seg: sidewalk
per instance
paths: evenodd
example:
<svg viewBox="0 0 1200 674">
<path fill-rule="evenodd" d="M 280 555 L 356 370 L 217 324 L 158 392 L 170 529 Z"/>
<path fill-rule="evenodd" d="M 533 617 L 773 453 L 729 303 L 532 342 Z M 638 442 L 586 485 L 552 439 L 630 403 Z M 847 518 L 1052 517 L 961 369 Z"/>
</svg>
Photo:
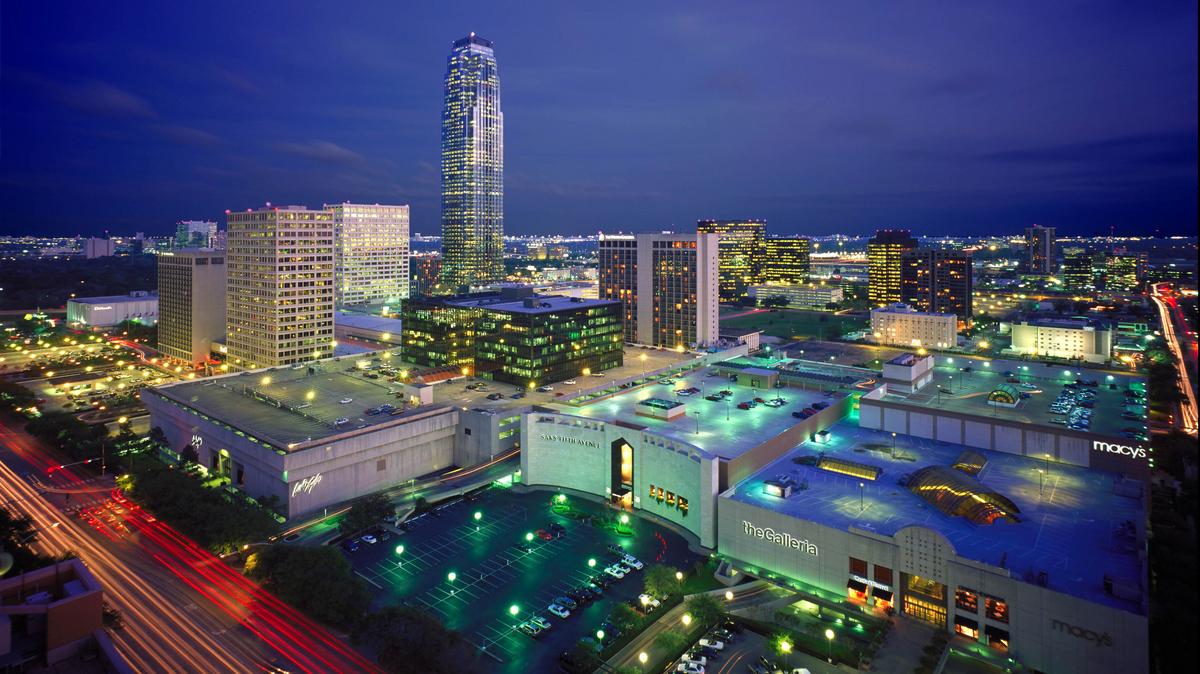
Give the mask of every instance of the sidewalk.
<svg viewBox="0 0 1200 674">
<path fill-rule="evenodd" d="M 876 654 L 871 666 L 873 671 L 884 672 L 910 672 L 919 666 L 923 648 L 928 644 L 934 633 L 934 628 L 910 619 L 897 618 L 893 619 L 893 628 Z"/>
</svg>

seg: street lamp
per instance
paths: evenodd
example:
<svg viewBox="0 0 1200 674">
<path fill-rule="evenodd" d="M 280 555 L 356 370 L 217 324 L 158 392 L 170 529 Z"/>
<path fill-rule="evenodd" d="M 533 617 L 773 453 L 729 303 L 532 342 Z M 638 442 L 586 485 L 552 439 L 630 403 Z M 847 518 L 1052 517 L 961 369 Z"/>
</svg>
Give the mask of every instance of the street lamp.
<svg viewBox="0 0 1200 674">
<path fill-rule="evenodd" d="M 860 481 L 860 512 L 865 510 L 864 497 L 865 483 Z"/>
<path fill-rule="evenodd" d="M 594 558 L 589 558 L 587 563 L 590 568 L 594 568 L 596 565 L 596 559 Z"/>
<path fill-rule="evenodd" d="M 689 627 L 692 621 L 692 616 L 688 613 L 684 613 L 681 618 L 681 620 L 685 628 Z"/>
<path fill-rule="evenodd" d="M 731 590 L 727 590 L 724 594 L 726 600 L 731 602 L 734 598 L 734 594 Z"/>
<path fill-rule="evenodd" d="M 682 582 L 683 578 L 684 577 L 682 572 L 678 570 L 675 574 L 675 576 L 676 580 Z"/>
<path fill-rule="evenodd" d="M 520 610 L 519 605 L 514 604 L 509 607 L 509 612 L 511 616 L 517 616 Z"/>
<path fill-rule="evenodd" d="M 792 644 L 785 639 L 780 641 L 779 646 L 779 651 L 783 654 L 785 661 L 785 665 L 790 665 L 790 654 L 792 651 Z"/>
<path fill-rule="evenodd" d="M 642 374 L 642 378 L 644 382 L 646 376 L 645 371 L 645 366 L 647 355 L 643 353 L 644 354 L 640 354 L 639 358 L 641 362 Z"/>
<path fill-rule="evenodd" d="M 648 655 L 645 651 L 638 653 L 638 659 L 640 664 L 644 666 L 648 660 Z"/>
<path fill-rule="evenodd" d="M 832 641 L 834 637 L 834 633 L 832 629 L 826 629 L 824 634 L 827 640 L 828 648 L 828 661 L 831 665 L 833 663 L 832 656 Z"/>
</svg>

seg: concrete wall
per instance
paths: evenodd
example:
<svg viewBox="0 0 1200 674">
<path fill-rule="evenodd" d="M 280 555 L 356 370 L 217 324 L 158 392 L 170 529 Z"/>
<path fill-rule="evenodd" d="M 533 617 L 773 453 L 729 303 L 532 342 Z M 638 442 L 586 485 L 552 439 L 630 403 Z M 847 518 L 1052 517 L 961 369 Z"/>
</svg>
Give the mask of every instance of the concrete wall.
<svg viewBox="0 0 1200 674">
<path fill-rule="evenodd" d="M 762 467 L 770 463 L 798 445 L 810 439 L 811 435 L 831 426 L 848 414 L 853 400 L 848 396 L 840 399 L 827 399 L 830 404 L 826 409 L 783 430 L 778 435 L 730 460 L 720 461 L 720 476 L 719 489 L 722 491 L 751 476 Z"/>
</svg>

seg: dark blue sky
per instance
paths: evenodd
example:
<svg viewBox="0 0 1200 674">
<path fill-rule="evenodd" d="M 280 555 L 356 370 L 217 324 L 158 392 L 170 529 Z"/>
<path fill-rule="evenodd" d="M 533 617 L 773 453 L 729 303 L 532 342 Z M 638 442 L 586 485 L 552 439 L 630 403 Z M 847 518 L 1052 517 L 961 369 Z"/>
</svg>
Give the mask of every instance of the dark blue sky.
<svg viewBox="0 0 1200 674">
<path fill-rule="evenodd" d="M 262 204 L 352 200 L 412 203 L 414 232 L 439 232 L 438 165 L 441 83 L 450 42 L 472 30 L 496 42 L 506 126 L 506 230 L 510 233 L 625 231 L 691 226 L 698 217 L 765 217 L 774 233 L 865 233 L 879 226 L 909 226 L 923 233 L 1014 232 L 1035 221 L 1075 233 L 1194 233 L 1197 219 L 1197 19 L 1195 2 L 676 2 L 258 2 L 3 2 L 0 6 L 0 232 L 166 232 L 178 218 L 223 218 L 223 211 Z"/>
</svg>

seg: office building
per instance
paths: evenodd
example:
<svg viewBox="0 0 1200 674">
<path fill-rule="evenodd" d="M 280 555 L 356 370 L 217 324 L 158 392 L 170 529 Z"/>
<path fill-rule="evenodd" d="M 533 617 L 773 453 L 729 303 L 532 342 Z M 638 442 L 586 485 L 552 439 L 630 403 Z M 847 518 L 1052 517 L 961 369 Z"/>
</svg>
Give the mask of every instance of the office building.
<svg viewBox="0 0 1200 674">
<path fill-rule="evenodd" d="M 955 347 L 957 343 L 957 318 L 955 314 L 949 313 L 921 312 L 901 302 L 871 310 L 871 340 L 879 344 L 943 349 Z"/>
<path fill-rule="evenodd" d="M 791 238 L 769 238 L 765 240 L 761 262 L 761 282 L 769 284 L 798 285 L 807 283 L 810 271 L 810 239 L 800 237 Z"/>
<path fill-rule="evenodd" d="M 405 360 L 424 367 L 452 367 L 472 375 L 522 386 L 540 386 L 620 366 L 623 358 L 623 335 L 620 301 L 536 294 L 526 288 L 507 288 L 497 292 L 486 292 L 440 297 L 425 296 L 414 298 L 405 304 L 402 316 L 403 354 Z"/>
<path fill-rule="evenodd" d="M 148 291 L 134 291 L 126 295 L 105 296 L 86 298 L 73 298 L 67 301 L 67 322 L 81 326 L 102 327 L 112 327 L 128 321 L 149 325 L 153 325 L 157 322 L 159 300 L 158 295 Z"/>
<path fill-rule="evenodd" d="M 301 362 L 330 355 L 334 346 L 334 232 L 332 214 L 327 210 L 312 210 L 302 206 L 268 207 L 227 214 L 227 264 L 226 341 L 229 364 L 240 369 L 252 369 Z"/>
<path fill-rule="evenodd" d="M 917 248 L 917 242 L 908 230 L 880 230 L 867 242 L 868 274 L 868 299 L 873 306 L 883 306 L 900 302 L 901 269 L 903 252 Z"/>
<path fill-rule="evenodd" d="M 774 298 L 782 297 L 786 301 L 785 306 L 792 308 L 813 309 L 828 309 L 830 304 L 837 304 L 843 301 L 844 297 L 843 289 L 839 285 L 820 283 L 807 283 L 803 284 L 765 284 L 750 286 L 747 293 L 761 306 L 765 306 L 764 301 Z"/>
<path fill-rule="evenodd" d="M 86 258 L 89 259 L 112 256 L 115 254 L 115 242 L 109 238 L 98 238 L 92 237 L 84 240 L 83 245 L 83 251 Z"/>
<path fill-rule="evenodd" d="M 0 580 L 0 658 L 7 671 L 35 671 L 46 669 L 34 663 L 40 662 L 50 666 L 49 671 L 78 671 L 82 660 L 67 661 L 83 651 L 97 651 L 97 634 L 104 634 L 103 615 L 105 603 L 103 587 L 81 560 L 71 558 Z M 101 652 L 107 663 L 93 663 L 91 668 L 101 671 L 131 671 L 127 664 L 116 656 L 115 649 L 108 648 Z"/>
<path fill-rule="evenodd" d="M 185 220 L 177 223 L 173 247 L 177 249 L 198 248 L 213 248 L 217 247 L 218 224 L 214 221 L 196 220 Z"/>
<path fill-rule="evenodd" d="M 920 248 L 903 252 L 901 263 L 901 302 L 923 312 L 956 314 L 960 322 L 967 322 L 973 314 L 972 300 L 973 296 L 973 271 L 971 254 L 966 252 Z"/>
<path fill-rule="evenodd" d="M 453 43 L 444 83 L 441 148 L 442 219 L 442 280 L 452 288 L 483 284 L 500 280 L 504 277 L 503 254 L 503 118 L 500 101 L 500 83 L 492 42 L 472 34 Z"/>
<path fill-rule="evenodd" d="M 168 357 L 193 364 L 201 363 L 208 359 L 213 343 L 221 341 L 225 337 L 226 319 L 226 268 L 224 251 L 180 250 L 159 255 L 157 259 L 159 299 L 158 350 Z"/>
<path fill-rule="evenodd" d="M 719 298 L 721 302 L 734 302 L 745 296 L 748 287 L 761 282 L 761 266 L 763 257 L 766 221 L 752 220 L 700 220 L 697 224 L 697 234 L 718 234 Z"/>
<path fill-rule="evenodd" d="M 409 295 L 409 205 L 341 204 L 325 205 L 332 215 L 335 235 L 335 302 L 338 306 L 371 305 L 396 306 Z"/>
<path fill-rule="evenodd" d="M 1035 224 L 1025 229 L 1025 255 L 1023 261 L 1023 271 L 1028 274 L 1043 275 L 1053 274 L 1056 268 L 1056 251 L 1055 228 Z"/>
<path fill-rule="evenodd" d="M 1092 292 L 1103 289 L 1106 257 L 1102 254 L 1090 252 L 1083 248 L 1072 247 L 1064 249 L 1061 275 L 1064 287 L 1069 291 L 1080 292 Z"/>
<path fill-rule="evenodd" d="M 569 256 L 569 250 L 567 246 L 562 244 L 555 244 L 537 243 L 527 245 L 527 257 L 534 260 L 561 260 Z"/>
<path fill-rule="evenodd" d="M 718 234 L 707 233 L 689 234 L 662 233 L 631 235 L 601 235 L 598 252 L 599 298 L 623 301 L 626 341 L 673 348 L 689 348 L 716 343 L 719 334 L 718 301 Z"/>
<path fill-rule="evenodd" d="M 431 294 L 440 281 L 442 259 L 439 252 L 426 252 L 424 253 L 411 253 L 409 262 L 410 274 L 410 297 L 425 294 Z"/>
<path fill-rule="evenodd" d="M 1109 292 L 1124 293 L 1134 293 L 1140 290 L 1144 279 L 1147 263 L 1147 255 L 1143 253 L 1119 253 L 1105 258 L 1105 282 L 1104 289 Z"/>
<path fill-rule="evenodd" d="M 1083 318 L 1046 318 L 1014 323 L 1011 327 L 1011 349 L 1013 353 L 1038 357 L 1046 357 L 1097 363 L 1107 362 L 1111 357 L 1114 338 L 1111 326 L 1106 322 Z"/>
</svg>

